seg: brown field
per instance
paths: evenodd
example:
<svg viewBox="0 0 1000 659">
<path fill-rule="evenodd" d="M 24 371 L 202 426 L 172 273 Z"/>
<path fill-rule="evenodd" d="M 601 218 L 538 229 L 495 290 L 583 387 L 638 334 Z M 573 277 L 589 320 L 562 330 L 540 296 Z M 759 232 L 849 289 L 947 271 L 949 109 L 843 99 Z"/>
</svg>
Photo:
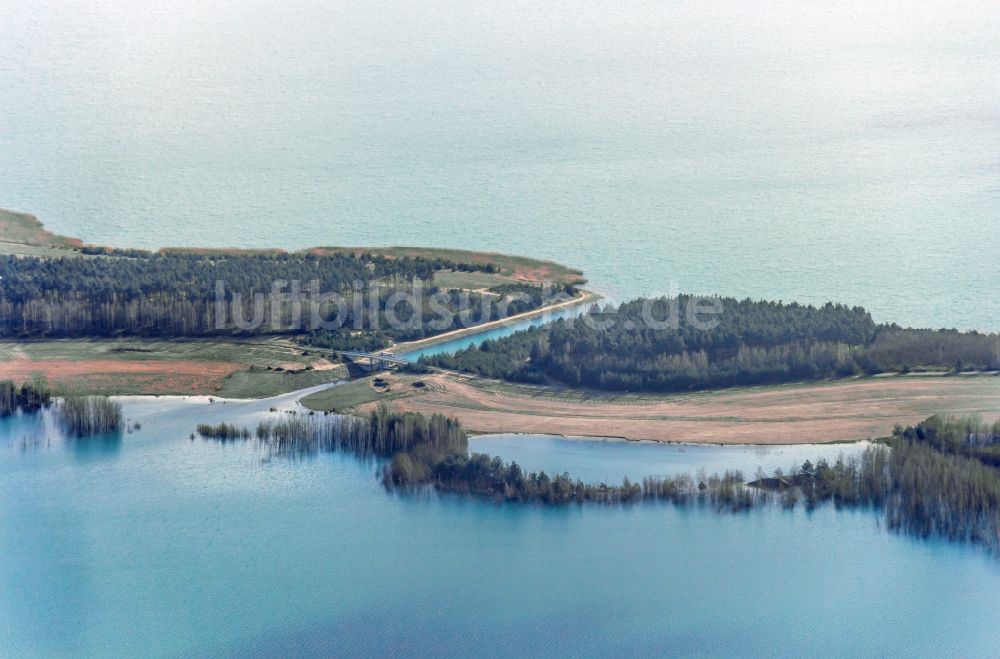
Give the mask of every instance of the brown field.
<svg viewBox="0 0 1000 659">
<path fill-rule="evenodd" d="M 328 360 L 319 353 L 306 350 L 282 338 L 262 338 L 254 341 L 219 340 L 164 341 L 131 339 L 99 340 L 0 341 L 0 379 L 25 380 L 37 373 L 45 375 L 51 383 L 82 393 L 109 394 L 211 394 L 234 398 L 262 398 L 334 381 L 346 376 L 346 369 Z"/>
<path fill-rule="evenodd" d="M 742 444 L 768 444 L 848 441 L 888 436 L 896 423 L 912 424 L 936 413 L 959 414 L 982 414 L 984 418 L 996 418 L 1000 412 L 1000 378 L 994 376 L 873 378 L 827 383 L 782 386 L 654 397 L 571 394 L 559 394 L 543 388 L 511 385 L 440 373 L 422 378 L 429 386 L 392 399 L 394 408 L 425 413 L 441 413 L 459 418 L 470 431 L 482 433 L 508 432 L 610 437 L 638 440 Z M 378 403 L 367 402 L 357 407 L 363 412 Z M 396 389 L 408 389 L 404 380 Z"/>
<path fill-rule="evenodd" d="M 155 360 L 135 361 L 119 359 L 100 359 L 78 360 L 48 359 L 36 360 L 22 359 L 0 363 L 0 379 L 10 379 L 16 382 L 26 381 L 36 374 L 42 374 L 54 387 L 83 392 L 166 394 L 174 393 L 197 394 L 208 394 L 216 392 L 227 377 L 244 366 L 238 363 L 188 360 Z"/>
</svg>

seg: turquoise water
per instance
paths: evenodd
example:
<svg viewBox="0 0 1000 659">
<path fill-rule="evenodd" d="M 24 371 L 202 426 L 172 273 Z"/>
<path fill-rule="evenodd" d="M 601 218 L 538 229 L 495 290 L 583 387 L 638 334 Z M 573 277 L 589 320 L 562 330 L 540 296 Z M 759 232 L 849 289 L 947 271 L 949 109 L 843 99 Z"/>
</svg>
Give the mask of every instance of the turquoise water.
<svg viewBox="0 0 1000 659">
<path fill-rule="evenodd" d="M 119 246 L 214 245 L 419 244 L 519 252 L 582 267 L 598 289 L 617 297 L 685 291 L 866 305 L 880 321 L 1000 330 L 1000 304 L 995 295 L 1000 199 L 1000 5 L 975 0 L 825 3 L 715 0 L 511 3 L 434 0 L 424 3 L 227 0 L 0 0 L 0 206 L 35 212 L 59 232 Z M 1000 563 L 974 548 L 892 535 L 872 511 L 758 511 L 736 516 L 665 506 L 548 508 L 494 505 L 432 495 L 399 497 L 378 486 L 376 464 L 334 454 L 297 462 L 267 461 L 251 447 L 188 439 L 196 423 L 226 420 L 252 425 L 271 405 L 294 406 L 290 395 L 276 401 L 128 400 L 125 410 L 143 429 L 117 438 L 64 441 L 46 417 L 0 419 L 0 656 L 204 656 L 374 654 L 433 656 L 489 652 L 498 655 L 998 655 Z M 498 436 L 471 443 L 528 467 L 608 480 L 684 470 L 788 466 L 810 456 L 855 451 L 858 447 L 692 447 Z M 456 350 L 479 337 L 433 347 Z"/>
<path fill-rule="evenodd" d="M 715 0 L 511 3 L 434 0 L 419 3 L 231 0 L 3 0 L 0 16 L 0 205 L 36 212 L 58 231 L 113 245 L 204 245 L 425 244 L 507 251 L 552 258 L 585 269 L 595 283 L 618 296 L 683 291 L 864 304 L 882 321 L 1000 330 L 994 255 L 999 252 L 1000 166 L 995 147 L 1000 141 L 1000 4 L 980 0 L 800 2 Z"/>
<path fill-rule="evenodd" d="M 474 345 L 478 345 L 488 340 L 495 340 L 532 327 L 536 327 L 547 322 L 576 317 L 590 306 L 584 304 L 577 306 L 544 313 L 534 317 L 519 321 L 445 341 L 438 342 L 399 354 L 414 362 L 425 356 L 430 356 L 438 354 L 452 354 Z"/>
<path fill-rule="evenodd" d="M 551 475 L 566 472 L 587 482 L 619 483 L 627 476 L 634 481 L 648 476 L 678 475 L 685 473 L 696 475 L 700 469 L 710 473 L 740 469 L 747 480 L 751 480 L 759 468 L 769 475 L 779 468 L 786 472 L 799 467 L 807 460 L 814 462 L 822 458 L 833 464 L 838 458 L 857 456 L 871 443 L 859 442 L 848 444 L 755 446 L 671 444 L 547 436 L 502 434 L 471 438 L 469 451 L 501 456 L 506 461 L 515 461 L 527 472 L 544 470 Z"/>
<path fill-rule="evenodd" d="M 497 656 L 641 654 L 725 655 L 920 655 L 989 656 L 1000 652 L 996 622 L 1000 564 L 975 548 L 898 536 L 881 529 L 877 513 L 823 508 L 811 514 L 770 509 L 735 516 L 661 505 L 551 508 L 497 505 L 431 495 L 397 497 L 378 486 L 375 463 L 335 454 L 297 462 L 268 461 L 252 447 L 188 439 L 194 424 L 224 419 L 252 422 L 272 406 L 290 406 L 290 395 L 276 401 L 209 403 L 202 400 L 134 399 L 125 403 L 126 416 L 142 423 L 142 430 L 116 438 L 63 441 L 48 420 L 7 419 L 0 434 L 0 656 L 200 656 L 390 654 L 444 657 L 486 652 Z M 484 438 L 473 443 L 528 462 L 553 460 L 625 467 L 633 477 L 648 468 L 745 466 L 776 463 L 830 447 L 775 449 L 655 446 L 607 442 L 564 443 L 553 449 L 549 438 L 513 454 L 509 438 Z"/>
</svg>

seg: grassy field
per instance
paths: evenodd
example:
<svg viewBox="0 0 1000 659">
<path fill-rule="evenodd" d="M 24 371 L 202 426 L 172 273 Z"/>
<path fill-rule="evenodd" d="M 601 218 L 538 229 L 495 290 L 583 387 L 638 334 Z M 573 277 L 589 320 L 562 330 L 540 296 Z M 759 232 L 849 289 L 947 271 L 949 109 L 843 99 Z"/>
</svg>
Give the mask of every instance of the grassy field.
<svg viewBox="0 0 1000 659">
<path fill-rule="evenodd" d="M 336 380 L 346 376 L 346 369 L 330 362 L 318 352 L 300 348 L 283 339 L 263 339 L 252 341 L 225 340 L 147 341 L 137 340 L 77 340 L 0 342 L 0 379 L 26 380 L 34 373 L 43 374 L 55 386 L 82 393 L 129 394 L 213 394 L 236 398 L 266 397 Z"/>
<path fill-rule="evenodd" d="M 366 377 L 304 397 L 301 401 L 307 408 L 319 411 L 346 411 L 355 409 L 366 404 L 392 401 L 418 395 L 423 391 L 420 385 L 429 382 L 426 376 L 408 374 L 384 373 L 377 376 Z M 375 377 L 383 379 L 389 386 L 377 388 L 372 385 Z"/>
<path fill-rule="evenodd" d="M 506 275 L 477 272 L 468 272 L 445 270 L 437 270 L 434 275 L 432 285 L 446 289 L 458 289 L 477 290 L 486 289 L 506 284 L 517 283 L 518 280 Z"/>
<path fill-rule="evenodd" d="M 346 369 L 341 367 L 329 370 L 305 370 L 297 372 L 276 372 L 255 367 L 245 371 L 236 371 L 225 379 L 216 393 L 221 397 L 247 399 L 264 398 L 344 379 L 348 376 Z"/>
<path fill-rule="evenodd" d="M 77 250 L 60 248 L 56 248 L 8 242 L 0 240 L 0 254 L 5 255 L 12 255 L 42 257 L 56 258 L 65 257 L 76 257 L 89 258 Z"/>
<path fill-rule="evenodd" d="M 43 341 L 0 341 L 0 361 L 7 361 L 19 357 L 33 359 L 76 359 L 80 360 L 98 358 L 126 360 L 192 360 L 227 361 L 265 367 L 305 365 L 315 361 L 316 356 L 284 339 L 264 338 L 250 341 L 213 339 L 197 340 L 147 340 L 137 339 L 81 340 L 75 339 Z"/>
</svg>

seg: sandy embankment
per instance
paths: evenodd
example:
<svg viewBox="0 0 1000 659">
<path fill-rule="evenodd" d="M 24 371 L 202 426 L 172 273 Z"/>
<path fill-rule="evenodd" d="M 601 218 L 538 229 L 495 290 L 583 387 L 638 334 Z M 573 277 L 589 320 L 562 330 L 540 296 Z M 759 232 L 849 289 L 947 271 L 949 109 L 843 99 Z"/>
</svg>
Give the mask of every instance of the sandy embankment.
<svg viewBox="0 0 1000 659">
<path fill-rule="evenodd" d="M 459 418 L 469 430 L 482 433 L 528 433 L 627 438 L 637 440 L 740 444 L 776 444 L 848 441 L 887 436 L 896 423 L 915 423 L 935 413 L 976 414 L 994 418 L 1000 413 L 1000 378 L 992 376 L 964 377 L 893 377 L 653 397 L 595 395 L 589 400 L 579 396 L 561 396 L 541 388 L 513 387 L 446 374 L 427 376 L 426 392 L 391 401 L 394 408 L 425 413 L 441 413 Z M 369 410 L 375 402 L 361 407 Z"/>
</svg>

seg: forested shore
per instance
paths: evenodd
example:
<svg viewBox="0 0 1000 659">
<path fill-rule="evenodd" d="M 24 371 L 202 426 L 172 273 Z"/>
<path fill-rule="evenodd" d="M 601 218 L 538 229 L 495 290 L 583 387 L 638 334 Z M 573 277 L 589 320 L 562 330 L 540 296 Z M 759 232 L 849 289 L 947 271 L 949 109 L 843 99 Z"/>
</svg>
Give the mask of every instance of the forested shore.
<svg viewBox="0 0 1000 659">
<path fill-rule="evenodd" d="M 696 299 L 682 295 L 678 298 L 638 299 L 618 306 L 592 307 L 583 318 L 562 319 L 451 354 L 423 358 L 425 364 L 519 382 L 544 383 L 612 391 L 667 392 L 800 381 L 921 370 L 962 372 L 971 370 L 986 371 L 1000 370 L 1000 335 L 950 330 L 907 329 L 894 325 L 876 324 L 864 308 L 830 304 L 822 306 L 728 298 L 711 298 L 722 311 L 711 318 L 711 323 L 676 312 Z M 649 318 L 668 319 L 673 313 L 674 321 L 669 327 L 651 326 Z"/>
<path fill-rule="evenodd" d="M 575 288 L 552 289 L 528 284 L 507 284 L 494 287 L 486 292 L 473 292 L 456 289 L 444 290 L 431 288 L 430 293 L 413 299 L 421 305 L 418 309 L 405 305 L 392 306 L 392 298 L 406 289 L 386 289 L 378 292 L 377 313 L 356 314 L 350 309 L 343 315 L 345 329 L 310 331 L 299 339 L 304 344 L 326 349 L 372 351 L 396 342 L 409 342 L 502 319 L 542 308 L 560 299 L 560 294 L 570 298 L 576 295 Z"/>
<path fill-rule="evenodd" d="M 489 263 L 462 263 L 439 258 L 382 255 L 364 252 L 282 252 L 100 250 L 91 256 L 54 258 L 0 255 L 0 338 L 180 338 L 286 334 L 303 344 L 327 349 L 374 351 L 396 342 L 413 341 L 537 309 L 578 292 L 571 284 L 552 289 L 506 280 L 480 290 L 436 288 L 432 282 L 440 271 L 494 273 L 498 267 Z M 641 298 L 615 306 L 593 307 L 580 318 L 561 319 L 448 355 L 425 357 L 424 364 L 512 381 L 622 392 L 672 392 L 930 370 L 939 372 L 992 371 L 1000 369 L 1000 335 L 950 330 L 913 329 L 875 322 L 865 308 L 834 304 L 818 306 L 725 297 L 705 298 L 684 295 L 671 298 Z M 720 311 L 707 319 L 686 311 L 706 299 Z"/>
<path fill-rule="evenodd" d="M 720 512 L 739 512 L 766 505 L 813 508 L 825 504 L 881 510 L 889 529 L 921 537 L 933 536 L 979 544 L 1000 551 L 1000 470 L 995 466 L 1000 450 L 1000 422 L 985 425 L 977 420 L 933 417 L 913 427 L 897 427 L 887 442 L 868 447 L 860 455 L 805 463 L 787 472 L 758 473 L 750 484 L 739 470 L 695 477 L 689 474 L 646 478 L 615 483 L 588 483 L 564 473 L 526 472 L 516 463 L 468 450 L 468 437 L 458 421 L 446 417 L 394 412 L 384 405 L 366 416 L 297 415 L 261 422 L 255 432 L 222 423 L 217 430 L 199 428 L 203 436 L 221 441 L 253 440 L 274 456 L 296 459 L 341 449 L 360 456 L 384 458 L 381 477 L 386 488 L 405 492 L 426 489 L 498 502 L 552 505 L 597 503 L 616 504 L 662 501 L 678 505 L 706 505 Z"/>
<path fill-rule="evenodd" d="M 494 273 L 498 269 L 490 263 L 461 263 L 438 258 L 416 257 L 389 258 L 371 253 L 341 253 L 207 252 L 116 250 L 98 249 L 99 256 L 54 258 L 0 255 L 0 338 L 128 337 L 173 338 L 244 335 L 289 334 L 318 347 L 345 349 L 374 349 L 395 341 L 413 340 L 539 308 L 556 292 L 530 283 L 501 283 L 481 292 L 434 287 L 434 274 L 441 271 Z"/>
</svg>

